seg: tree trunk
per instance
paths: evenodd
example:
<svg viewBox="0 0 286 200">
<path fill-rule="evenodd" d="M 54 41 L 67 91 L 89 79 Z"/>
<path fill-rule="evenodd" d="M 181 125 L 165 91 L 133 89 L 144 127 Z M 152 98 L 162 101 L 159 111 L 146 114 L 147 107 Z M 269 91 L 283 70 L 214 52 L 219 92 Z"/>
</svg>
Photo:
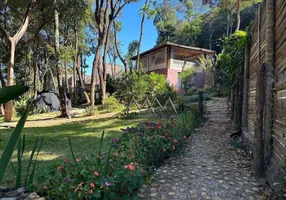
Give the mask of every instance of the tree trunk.
<svg viewBox="0 0 286 200">
<path fill-rule="evenodd" d="M 65 91 L 62 82 L 62 69 L 60 60 L 59 43 L 59 14 L 57 9 L 56 0 L 55 1 L 55 5 L 54 14 L 55 20 L 54 18 L 55 28 L 55 54 L 56 60 L 57 78 L 59 91 L 60 99 L 61 113 L 61 117 L 68 117 L 67 109 L 67 105 Z"/>
<path fill-rule="evenodd" d="M 68 82 L 67 67 L 67 61 L 64 61 L 64 65 L 65 77 L 64 78 L 65 82 L 64 80 L 65 83 L 64 84 L 65 92 L 69 92 Z"/>
<path fill-rule="evenodd" d="M 274 91 L 273 92 L 275 77 L 274 71 L 275 55 L 275 0 L 266 0 L 266 52 L 265 61 L 266 65 L 265 90 L 265 102 L 267 102 L 266 107 L 265 105 L 264 122 L 264 129 L 265 149 L 264 151 L 265 159 L 268 163 L 272 152 L 271 147 L 272 129 L 273 123 L 273 119 L 274 107 L 273 109 L 274 101 L 274 97 L 273 99 Z"/>
<path fill-rule="evenodd" d="M 79 54 L 77 60 L 78 62 L 76 70 L 79 78 L 79 80 L 80 86 L 84 92 L 84 93 L 86 100 L 86 101 L 88 105 L 90 104 L 90 100 L 88 95 L 85 91 L 85 87 L 82 76 L 80 68 L 81 64 L 80 65 L 81 61 L 81 57 Z"/>
<path fill-rule="evenodd" d="M 7 86 L 10 86 L 14 84 L 14 65 L 15 53 L 16 41 L 14 39 L 10 39 L 10 47 L 9 60 L 8 64 L 7 79 Z M 5 108 L 4 122 L 10 122 L 12 120 L 13 110 L 13 101 L 10 101 L 6 103 Z"/>
<path fill-rule="evenodd" d="M 242 0 L 237 0 L 237 23 L 236 30 L 237 32 L 240 28 L 241 20 L 240 11 L 241 13 L 241 2 L 240 1 Z"/>
<path fill-rule="evenodd" d="M 73 89 L 74 99 L 76 99 L 76 90 L 77 84 L 76 79 L 77 81 L 76 76 L 76 70 L 78 66 L 77 67 L 78 63 L 77 61 L 78 51 L 78 34 L 77 29 L 74 29 L 75 37 L 75 53 L 73 67 Z"/>
<path fill-rule="evenodd" d="M 140 65 L 140 49 L 143 36 L 144 26 L 145 15 L 145 11 L 143 10 L 142 18 L 141 21 L 140 34 L 138 44 L 137 53 L 136 66 L 136 70 L 139 71 Z M 148 0 L 145 0 L 145 2 L 144 6 L 146 6 L 148 2 Z"/>
<path fill-rule="evenodd" d="M 110 25 L 108 25 L 106 37 L 105 39 L 104 52 L 102 60 L 102 69 L 99 68 L 100 87 L 101 89 L 101 101 L 102 105 L 104 101 L 106 96 L 106 59 L 107 53 L 109 46 L 109 41 L 110 35 L 109 33 Z M 99 67 L 101 67 L 100 64 Z M 102 79 L 101 77 L 102 75 Z"/>
<path fill-rule="evenodd" d="M 34 71 L 33 78 L 33 83 L 34 95 L 34 99 L 36 99 L 37 95 L 37 84 L 38 78 L 37 80 L 38 72 L 38 44 L 35 44 L 35 46 L 33 58 L 33 73 Z"/>
<path fill-rule="evenodd" d="M 93 63 L 92 74 L 91 80 L 90 97 L 90 105 L 93 106 L 95 105 L 95 93 L 96 79 L 97 73 L 99 66 L 98 67 L 101 55 L 101 53 L 103 45 L 103 41 L 101 40 L 99 40 L 99 41 L 96 51 Z"/>
</svg>

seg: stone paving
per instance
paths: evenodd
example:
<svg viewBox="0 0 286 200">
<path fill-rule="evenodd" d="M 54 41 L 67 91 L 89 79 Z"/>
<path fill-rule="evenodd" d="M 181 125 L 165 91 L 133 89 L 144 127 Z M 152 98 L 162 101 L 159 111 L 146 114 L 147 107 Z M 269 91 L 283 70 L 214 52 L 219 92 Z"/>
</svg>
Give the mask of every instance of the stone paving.
<svg viewBox="0 0 286 200">
<path fill-rule="evenodd" d="M 216 99 L 208 104 L 208 115 L 215 115 L 214 109 L 225 110 L 225 112 L 221 113 L 223 120 L 220 121 L 217 117 L 212 121 L 213 116 L 207 116 L 211 119 L 205 122 L 193 136 L 186 150 L 183 155 L 175 157 L 165 161 L 164 165 L 159 168 L 153 176 L 153 183 L 150 185 L 143 185 L 138 194 L 139 198 L 144 199 L 169 200 L 174 199 L 207 199 L 222 200 L 226 199 L 233 200 L 247 199 L 251 200 L 268 199 L 261 195 L 261 188 L 264 187 L 263 183 L 256 180 L 253 176 L 248 159 L 242 150 L 237 149 L 230 144 L 230 134 L 234 132 L 234 126 L 230 120 L 225 120 L 227 109 L 227 104 L 226 99 Z"/>
</svg>

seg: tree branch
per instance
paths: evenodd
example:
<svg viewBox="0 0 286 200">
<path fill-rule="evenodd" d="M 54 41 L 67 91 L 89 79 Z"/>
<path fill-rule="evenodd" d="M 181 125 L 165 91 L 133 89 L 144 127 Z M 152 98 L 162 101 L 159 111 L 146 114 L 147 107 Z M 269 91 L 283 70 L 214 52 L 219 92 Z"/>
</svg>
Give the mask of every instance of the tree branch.
<svg viewBox="0 0 286 200">
<path fill-rule="evenodd" d="M 36 1 L 37 0 L 30 0 L 30 1 L 25 14 L 24 20 L 21 26 L 18 31 L 18 32 L 12 37 L 16 39 L 16 43 L 22 38 L 28 27 L 29 22 L 29 18 L 32 12 L 33 7 Z"/>
<path fill-rule="evenodd" d="M 113 22 L 114 30 L 114 35 L 115 45 L 116 51 L 118 55 L 119 58 L 123 64 L 126 70 L 127 67 L 127 65 L 126 61 L 121 54 L 121 53 L 118 47 L 117 36 L 115 24 L 115 22 Z"/>
</svg>

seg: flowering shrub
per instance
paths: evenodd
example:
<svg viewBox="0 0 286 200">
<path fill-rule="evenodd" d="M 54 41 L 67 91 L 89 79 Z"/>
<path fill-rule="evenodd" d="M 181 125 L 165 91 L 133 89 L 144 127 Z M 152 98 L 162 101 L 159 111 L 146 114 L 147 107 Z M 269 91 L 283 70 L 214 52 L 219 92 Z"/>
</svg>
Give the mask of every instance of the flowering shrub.
<svg viewBox="0 0 286 200">
<path fill-rule="evenodd" d="M 99 151 L 95 154 L 94 152 L 88 157 L 75 158 L 70 140 L 69 139 L 72 159 L 67 159 L 60 165 L 44 191 L 48 199 L 137 199 L 136 193 L 143 183 L 147 180 L 154 169 L 160 166 L 164 158 L 170 157 L 175 153 L 181 151 L 187 143 L 188 139 L 194 128 L 192 125 L 192 114 L 185 113 L 178 119 L 171 119 L 166 121 L 154 123 L 148 122 L 144 122 L 135 127 L 127 128 L 123 130 L 124 132 L 121 138 L 113 138 L 107 152 L 101 152 L 102 143 L 104 134 L 102 134 Z"/>
</svg>

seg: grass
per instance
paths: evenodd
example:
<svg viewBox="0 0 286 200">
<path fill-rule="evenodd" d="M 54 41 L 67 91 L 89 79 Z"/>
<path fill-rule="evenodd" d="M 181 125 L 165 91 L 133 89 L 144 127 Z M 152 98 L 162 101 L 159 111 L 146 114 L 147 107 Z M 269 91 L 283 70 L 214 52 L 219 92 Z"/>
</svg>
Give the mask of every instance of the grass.
<svg viewBox="0 0 286 200">
<path fill-rule="evenodd" d="M 36 179 L 38 183 L 42 183 L 46 181 L 50 171 L 55 171 L 57 167 L 63 160 L 65 158 L 70 156 L 68 141 L 68 135 L 71 139 L 73 148 L 77 157 L 87 156 L 92 152 L 97 150 L 99 143 L 102 130 L 106 132 L 103 144 L 104 149 L 108 148 L 108 144 L 114 137 L 118 138 L 122 135 L 120 129 L 130 126 L 136 125 L 140 120 L 136 119 L 130 120 L 124 120 L 113 118 L 115 119 L 104 119 L 90 120 L 43 127 L 26 127 L 23 131 L 26 135 L 26 151 L 23 158 L 24 164 L 27 163 L 31 151 L 37 136 L 44 137 L 44 144 L 39 156 L 39 163 L 37 169 Z M 0 154 L 1 154 L 12 131 L 12 129 L 0 129 Z M 13 187 L 15 175 L 9 167 L 3 185 Z M 16 165 L 16 150 L 14 153 L 12 160 L 13 164 Z M 38 120 L 39 116 L 32 118 L 34 120 Z M 47 117 L 51 117 L 49 114 Z M 28 120 L 31 120 L 30 116 Z"/>
</svg>

